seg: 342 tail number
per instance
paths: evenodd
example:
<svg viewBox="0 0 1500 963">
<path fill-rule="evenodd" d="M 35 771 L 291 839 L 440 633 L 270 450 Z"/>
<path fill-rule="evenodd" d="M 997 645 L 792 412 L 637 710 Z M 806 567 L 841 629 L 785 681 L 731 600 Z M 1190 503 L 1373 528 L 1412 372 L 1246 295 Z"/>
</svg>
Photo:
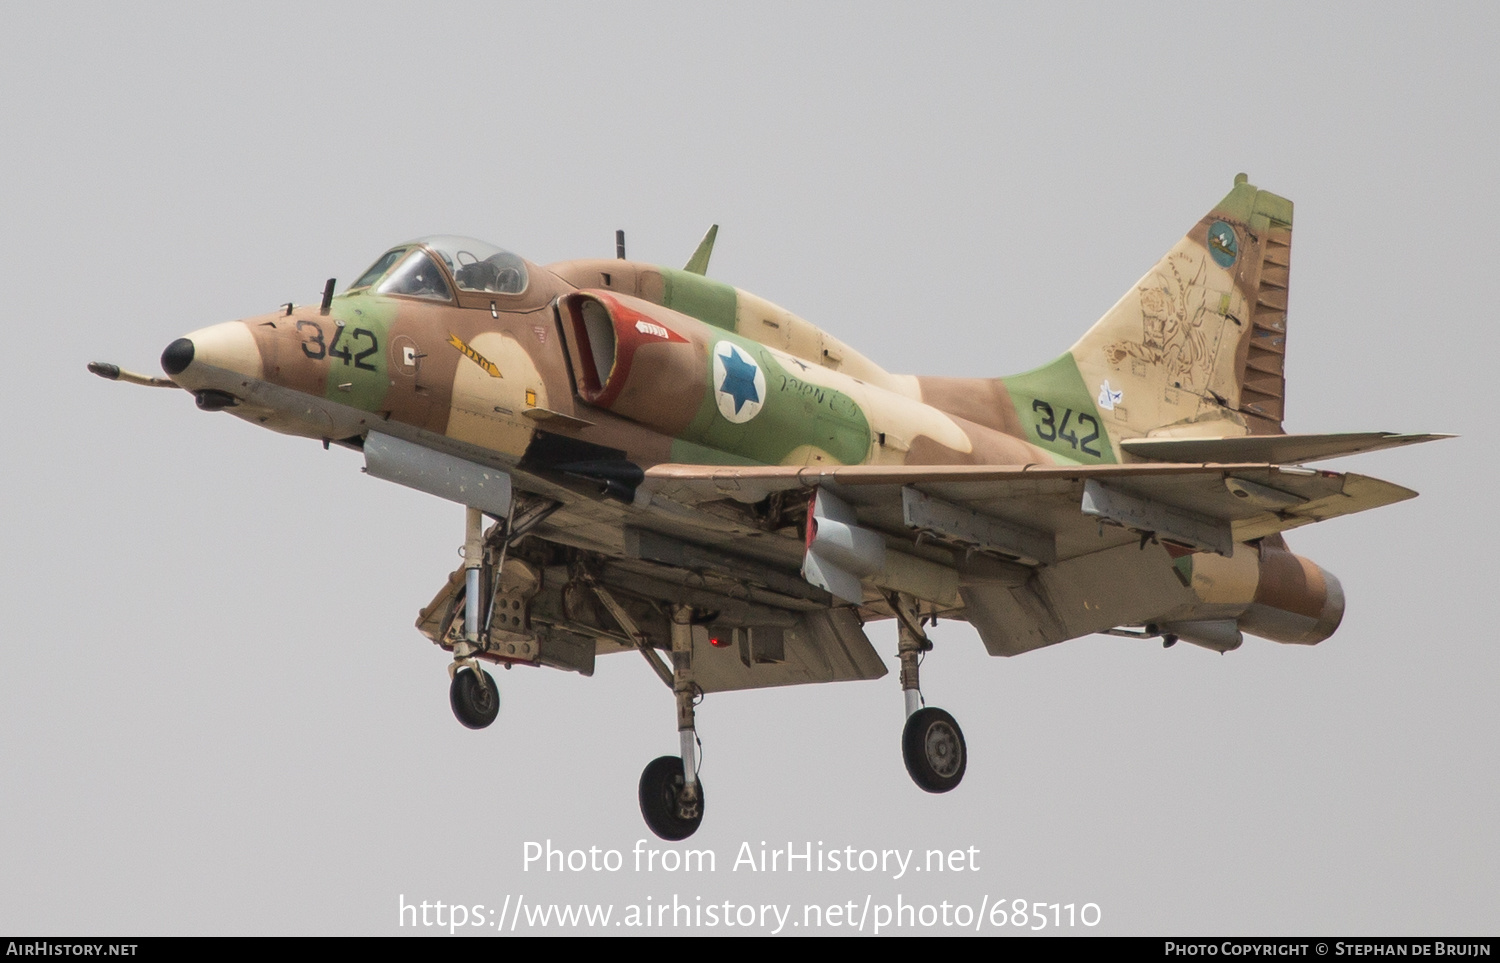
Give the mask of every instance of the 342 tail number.
<svg viewBox="0 0 1500 963">
<path fill-rule="evenodd" d="M 1096 417 L 1090 414 L 1077 412 L 1066 408 L 1059 424 L 1054 408 L 1048 403 L 1039 399 L 1033 401 L 1036 433 L 1041 440 L 1051 442 L 1062 441 L 1067 443 L 1073 448 L 1097 457 L 1103 453 L 1090 445 L 1099 439 L 1100 427 Z M 1080 436 L 1079 432 L 1088 428 L 1090 433 Z M 1070 429 L 1070 423 L 1077 426 Z"/>
</svg>

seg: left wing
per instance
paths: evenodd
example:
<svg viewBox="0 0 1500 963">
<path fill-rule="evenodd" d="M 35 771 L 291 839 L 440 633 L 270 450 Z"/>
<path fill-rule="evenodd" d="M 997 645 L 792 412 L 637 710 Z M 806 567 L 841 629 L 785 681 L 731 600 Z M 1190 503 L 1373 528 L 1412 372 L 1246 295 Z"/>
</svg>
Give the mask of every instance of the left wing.
<svg viewBox="0 0 1500 963">
<path fill-rule="evenodd" d="M 707 507 L 728 501 L 752 503 L 802 492 L 808 498 L 802 573 L 807 580 L 878 618 L 890 611 L 884 593 L 902 591 L 925 601 L 925 611 L 963 618 L 975 626 L 992 655 L 1010 655 L 1115 627 L 1203 617 L 1203 602 L 1172 563 L 1180 556 L 1199 551 L 1235 559 L 1235 546 L 1307 524 L 1412 498 L 1415 491 L 1362 475 L 1248 463 L 1244 464 L 1135 464 L 1108 466 L 963 466 L 735 467 L 664 465 L 648 470 L 641 488 L 654 506 Z M 727 554 L 738 552 L 740 541 L 705 530 L 695 536 Z"/>
<path fill-rule="evenodd" d="M 1129 534 L 1101 541 L 1100 522 L 1166 539 L 1194 549 L 1231 555 L 1233 544 L 1416 497 L 1417 492 L 1365 475 L 1252 464 L 1142 464 L 1087 466 L 936 466 L 756 467 L 661 465 L 648 470 L 640 491 L 688 506 L 723 499 L 755 503 L 775 493 L 829 487 L 853 506 L 861 522 L 890 533 L 944 535 L 939 528 L 913 524 L 907 489 L 979 516 L 976 523 L 994 521 L 1053 544 L 1052 558 L 1039 558 L 1021 546 L 1005 555 L 1042 562 L 1062 560 L 1134 540 Z M 953 531 L 948 540 L 976 542 Z"/>
<path fill-rule="evenodd" d="M 891 616 L 891 592 L 920 599 L 922 615 L 964 618 L 975 626 L 991 654 L 1009 655 L 1115 627 L 1203 617 L 1203 602 L 1173 560 L 1194 551 L 1194 572 L 1210 564 L 1256 565 L 1243 543 L 1321 520 L 1414 497 L 1409 489 L 1360 475 L 1245 463 L 1082 466 L 953 466 L 743 467 L 665 464 L 647 470 L 631 496 L 598 497 L 600 481 L 571 472 L 515 472 L 516 506 L 492 534 L 486 550 L 498 559 L 510 551 L 500 582 L 488 591 L 509 615 L 486 627 L 485 658 L 549 664 L 590 674 L 597 653 L 670 649 L 664 605 L 687 603 L 707 615 L 693 646 L 698 683 L 707 691 L 879 677 L 885 670 L 859 623 Z M 424 635 L 444 645 L 461 626 L 463 575 L 457 572 L 418 619 Z M 506 524 L 538 539 L 516 541 L 501 530 Z M 468 491 L 478 481 L 443 476 Z M 433 492 L 436 484 L 405 479 L 401 482 Z"/>
</svg>

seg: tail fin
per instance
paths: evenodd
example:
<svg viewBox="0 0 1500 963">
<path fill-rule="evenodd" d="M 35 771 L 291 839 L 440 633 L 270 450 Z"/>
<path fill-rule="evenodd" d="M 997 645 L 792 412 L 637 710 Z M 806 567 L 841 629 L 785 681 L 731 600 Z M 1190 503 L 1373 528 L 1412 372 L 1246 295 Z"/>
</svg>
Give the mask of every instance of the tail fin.
<svg viewBox="0 0 1500 963">
<path fill-rule="evenodd" d="M 1097 393 L 1097 406 L 1113 437 L 1218 437 L 1282 433 L 1285 391 L 1284 368 L 1289 263 L 1293 205 L 1289 200 L 1256 188 L 1240 173 L 1231 192 L 1193 227 L 1070 351 L 1088 391 Z"/>
</svg>

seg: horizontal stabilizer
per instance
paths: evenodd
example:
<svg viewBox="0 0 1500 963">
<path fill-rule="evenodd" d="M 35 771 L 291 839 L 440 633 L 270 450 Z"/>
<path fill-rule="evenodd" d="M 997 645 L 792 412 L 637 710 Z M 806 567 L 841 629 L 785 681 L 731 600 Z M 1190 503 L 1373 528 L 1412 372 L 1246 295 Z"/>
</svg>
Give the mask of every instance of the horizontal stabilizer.
<svg viewBox="0 0 1500 963">
<path fill-rule="evenodd" d="M 1233 464 L 1249 463 L 1272 464 L 1297 464 L 1455 437 L 1447 434 L 1400 434 L 1385 432 L 1244 436 L 1220 438 L 1138 438 L 1121 441 L 1122 449 L 1132 455 L 1163 462 Z"/>
</svg>

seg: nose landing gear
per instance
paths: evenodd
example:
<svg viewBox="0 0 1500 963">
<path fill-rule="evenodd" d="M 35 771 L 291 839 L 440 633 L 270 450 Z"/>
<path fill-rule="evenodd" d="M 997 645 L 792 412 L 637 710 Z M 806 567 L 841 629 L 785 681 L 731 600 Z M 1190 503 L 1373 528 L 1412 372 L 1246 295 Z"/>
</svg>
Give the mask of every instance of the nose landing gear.
<svg viewBox="0 0 1500 963">
<path fill-rule="evenodd" d="M 479 509 L 471 507 L 466 509 L 465 570 L 465 594 L 464 635 L 453 645 L 454 661 L 450 665 L 450 705 L 459 722 L 470 729 L 481 729 L 490 725 L 498 715 L 500 700 L 497 684 L 473 656 L 480 648 L 479 638 L 481 613 L 480 580 L 484 557 L 482 524 L 483 516 Z"/>
</svg>

